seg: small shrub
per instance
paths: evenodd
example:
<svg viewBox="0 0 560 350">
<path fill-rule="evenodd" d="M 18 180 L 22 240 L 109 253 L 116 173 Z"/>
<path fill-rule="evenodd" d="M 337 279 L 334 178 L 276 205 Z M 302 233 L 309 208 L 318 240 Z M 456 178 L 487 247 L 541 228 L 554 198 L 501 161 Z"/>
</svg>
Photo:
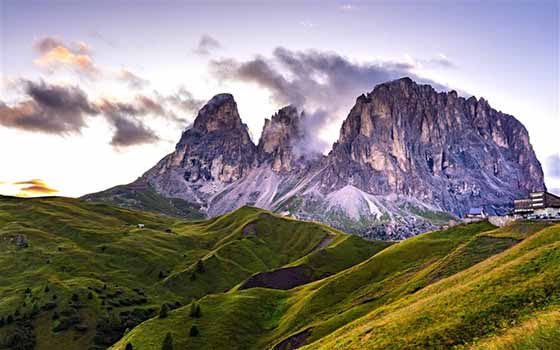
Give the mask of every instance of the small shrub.
<svg viewBox="0 0 560 350">
<path fill-rule="evenodd" d="M 190 317 L 196 318 L 200 318 L 201 316 L 201 308 L 199 304 L 197 302 L 193 301 L 191 304 L 190 311 Z"/>
<path fill-rule="evenodd" d="M 159 313 L 159 318 L 165 318 L 169 315 L 168 314 L 169 309 L 167 304 L 165 302 L 161 307 Z"/>
<path fill-rule="evenodd" d="M 93 299 L 93 293 L 91 292 L 89 292 L 87 296 L 87 297 L 89 300 Z"/>
<path fill-rule="evenodd" d="M 192 337 L 196 337 L 200 334 L 198 329 L 196 325 L 192 325 L 190 330 L 189 335 Z"/>
<path fill-rule="evenodd" d="M 31 316 L 35 316 L 39 314 L 40 310 L 39 304 L 35 303 L 32 305 Z"/>
<path fill-rule="evenodd" d="M 46 285 L 44 291 L 46 293 L 48 293 L 50 290 L 48 285 Z"/>
<path fill-rule="evenodd" d="M 198 260 L 196 266 L 196 271 L 199 273 L 203 273 L 205 272 L 205 268 L 203 263 L 202 260 Z"/>
<path fill-rule="evenodd" d="M 125 345 L 125 350 L 133 350 L 133 345 L 131 343 L 127 343 L 126 347 Z"/>
<path fill-rule="evenodd" d="M 173 350 L 173 339 L 171 335 L 171 333 L 167 333 L 164 339 L 162 346 L 162 350 Z"/>
</svg>

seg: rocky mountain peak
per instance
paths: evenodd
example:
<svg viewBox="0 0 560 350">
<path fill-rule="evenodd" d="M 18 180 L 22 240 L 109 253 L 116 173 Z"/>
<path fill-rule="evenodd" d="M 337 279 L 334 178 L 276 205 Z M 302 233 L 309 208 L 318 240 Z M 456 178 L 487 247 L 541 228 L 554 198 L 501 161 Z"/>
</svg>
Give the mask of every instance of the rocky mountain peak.
<svg viewBox="0 0 560 350">
<path fill-rule="evenodd" d="M 307 136 L 303 127 L 309 120 L 293 106 L 286 106 L 265 121 L 259 144 L 254 145 L 239 115 L 234 98 L 229 94 L 215 95 L 200 111 L 192 127 L 184 132 L 174 152 L 163 159 L 141 178 L 159 193 L 171 198 L 176 197 L 199 204 L 207 215 L 218 215 L 247 204 L 278 211 L 287 211 L 301 218 L 322 221 L 339 228 L 376 237 L 385 235 L 403 237 L 432 228 L 432 220 L 446 220 L 453 215 L 462 216 L 472 207 L 483 207 L 490 213 L 506 211 L 515 199 L 545 188 L 542 170 L 531 145 L 527 131 L 514 117 L 493 109 L 485 99 L 472 97 L 465 99 L 454 91 L 439 92 L 429 85 L 418 84 L 408 77 L 377 85 L 371 92 L 359 96 L 342 126 L 339 137 L 328 156 L 314 158 L 305 153 Z"/>
<path fill-rule="evenodd" d="M 543 175 L 540 165 L 529 142 L 527 130 L 513 117 L 496 111 L 483 99 L 470 98 L 466 100 L 454 92 L 438 92 L 430 86 L 417 84 L 407 77 L 379 85 L 370 93 L 359 97 L 342 127 L 340 138 L 333 148 L 329 160 L 331 169 L 325 180 L 328 191 L 344 187 L 348 182 L 366 192 L 376 194 L 388 194 L 392 193 L 418 198 L 460 215 L 470 206 L 490 206 L 497 207 L 510 205 L 513 199 L 544 188 Z"/>
<path fill-rule="evenodd" d="M 282 171 L 291 171 L 299 157 L 294 152 L 293 148 L 302 136 L 302 131 L 300 127 L 300 120 L 301 116 L 296 107 L 290 105 L 282 108 L 275 114 L 270 119 L 266 119 L 258 146 L 259 158 L 261 162 L 270 162 L 273 170 L 277 172 Z"/>
<path fill-rule="evenodd" d="M 242 129 L 244 126 L 242 122 L 237 109 L 237 105 L 232 94 L 227 93 L 222 93 L 215 96 L 206 103 L 199 112 L 193 124 L 193 128 L 203 131 L 212 132 L 219 130 L 233 130 Z"/>
<path fill-rule="evenodd" d="M 241 178 L 254 164 L 256 160 L 256 147 L 251 140 L 247 126 L 243 124 L 238 112 L 236 103 L 232 95 L 224 93 L 216 95 L 201 108 L 192 126 L 184 132 L 173 153 L 164 158 L 148 175 L 153 178 L 153 173 L 166 177 L 165 181 L 151 181 L 157 189 L 159 186 L 162 192 L 169 192 L 169 188 L 174 188 L 172 192 L 184 191 L 186 187 L 183 181 L 190 183 L 200 183 L 217 181 L 229 183 Z"/>
</svg>

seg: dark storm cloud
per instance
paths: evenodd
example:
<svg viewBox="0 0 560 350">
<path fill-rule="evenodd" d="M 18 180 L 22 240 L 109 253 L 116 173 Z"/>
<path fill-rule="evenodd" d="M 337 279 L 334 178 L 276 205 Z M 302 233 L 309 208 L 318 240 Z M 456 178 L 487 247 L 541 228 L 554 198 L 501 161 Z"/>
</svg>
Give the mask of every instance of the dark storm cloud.
<svg viewBox="0 0 560 350">
<path fill-rule="evenodd" d="M 412 64 L 399 62 L 360 63 L 354 62 L 336 53 L 313 50 L 301 51 L 294 51 L 278 46 L 271 57 L 258 56 L 248 61 L 240 61 L 229 58 L 210 61 L 210 72 L 220 80 L 251 82 L 267 89 L 271 92 L 273 102 L 279 106 L 291 104 L 306 111 L 310 122 L 305 123 L 308 127 L 306 134 L 309 138 L 307 145 L 323 145 L 316 138 L 320 131 L 332 123 L 337 123 L 345 116 L 357 97 L 366 91 L 371 91 L 375 85 L 406 76 L 422 83 L 428 83 L 438 90 L 448 90 L 445 86 L 413 75 L 410 71 L 416 67 Z"/>
<path fill-rule="evenodd" d="M 222 47 L 221 43 L 216 39 L 210 36 L 205 34 L 200 39 L 198 45 L 193 51 L 194 53 L 199 55 L 206 56 L 210 54 L 213 51 Z"/>
<path fill-rule="evenodd" d="M 98 111 L 89 102 L 86 95 L 79 87 L 51 85 L 42 81 L 38 83 L 23 80 L 24 89 L 28 99 L 13 106 L 9 106 L 0 101 L 0 125 L 7 127 L 28 131 L 62 135 L 79 133 L 86 124 L 87 116 L 95 115 Z"/>
</svg>

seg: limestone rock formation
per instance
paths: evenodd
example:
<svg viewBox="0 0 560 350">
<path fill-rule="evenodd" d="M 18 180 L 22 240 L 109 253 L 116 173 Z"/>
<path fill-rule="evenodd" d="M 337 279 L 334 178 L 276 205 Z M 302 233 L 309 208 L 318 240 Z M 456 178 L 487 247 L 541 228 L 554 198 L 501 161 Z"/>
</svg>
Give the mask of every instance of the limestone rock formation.
<svg viewBox="0 0 560 350">
<path fill-rule="evenodd" d="M 184 132 L 174 152 L 164 158 L 137 181 L 146 184 L 163 196 L 185 200 L 201 208 L 204 215 L 214 216 L 249 204 L 302 218 L 321 221 L 342 229 L 371 237 L 402 238 L 433 228 L 466 213 L 470 207 L 483 207 L 490 213 L 506 211 L 511 205 L 513 199 L 544 188 L 543 172 L 530 143 L 527 129 L 514 117 L 495 110 L 483 99 L 459 97 L 456 92 L 438 92 L 428 85 L 419 85 L 407 77 L 376 86 L 372 92 L 359 97 L 342 126 L 339 138 L 327 156 L 308 157 L 296 147 L 303 139 L 302 113 L 292 106 L 284 107 L 266 121 L 258 145 L 253 144 L 246 127 L 242 122 L 231 94 L 216 95 L 201 109 L 192 126 Z"/>
</svg>

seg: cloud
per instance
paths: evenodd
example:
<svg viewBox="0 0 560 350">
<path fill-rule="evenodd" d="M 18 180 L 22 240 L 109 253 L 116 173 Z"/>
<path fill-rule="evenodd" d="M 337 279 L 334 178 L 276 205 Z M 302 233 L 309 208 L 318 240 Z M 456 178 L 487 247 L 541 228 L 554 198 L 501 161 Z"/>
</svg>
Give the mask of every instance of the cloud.
<svg viewBox="0 0 560 350">
<path fill-rule="evenodd" d="M 27 99 L 13 106 L 9 106 L 0 101 L 0 125 L 27 131 L 62 135 L 79 133 L 86 124 L 86 117 L 97 114 L 97 110 L 90 103 L 86 95 L 80 88 L 73 86 L 50 85 L 42 81 L 38 83 L 30 81 L 22 81 Z"/>
<path fill-rule="evenodd" d="M 31 179 L 33 180 L 21 181 L 13 182 L 12 184 L 19 188 L 18 196 L 27 197 L 34 195 L 44 195 L 53 194 L 59 191 L 55 189 L 46 184 L 43 180 L 39 179 Z"/>
<path fill-rule="evenodd" d="M 117 43 L 114 40 L 110 39 L 102 33 L 98 31 L 92 31 L 90 34 L 90 36 L 96 39 L 113 48 L 114 48 L 118 47 Z"/>
<path fill-rule="evenodd" d="M 441 53 L 432 58 L 426 59 L 422 59 L 414 58 L 408 54 L 404 54 L 406 64 L 410 65 L 413 69 L 436 68 L 456 68 L 456 65 L 444 54 Z"/>
<path fill-rule="evenodd" d="M 210 55 L 211 51 L 218 49 L 222 47 L 221 43 L 216 39 L 206 34 L 200 38 L 198 45 L 193 51 L 194 53 L 199 55 L 204 56 Z"/>
<path fill-rule="evenodd" d="M 560 154 L 553 154 L 546 158 L 545 165 L 546 170 L 547 168 L 547 175 L 551 177 L 553 177 L 560 178 Z"/>
<path fill-rule="evenodd" d="M 314 23 L 308 20 L 303 20 L 299 22 L 300 25 L 306 28 L 312 28 L 316 25 Z"/>
<path fill-rule="evenodd" d="M 203 101 L 195 99 L 189 91 L 183 87 L 169 95 L 161 95 L 154 91 L 154 96 L 139 94 L 129 101 L 115 100 L 104 98 L 92 101 L 88 97 L 79 87 L 50 84 L 43 81 L 35 82 L 24 80 L 20 80 L 16 88 L 22 87 L 25 94 L 24 99 L 14 105 L 8 105 L 0 100 L 0 126 L 32 132 L 37 132 L 62 136 L 78 134 L 87 126 L 90 118 L 98 116 L 104 117 L 109 123 L 113 129 L 114 133 L 111 144 L 120 148 L 133 145 L 157 142 L 160 140 L 156 133 L 144 124 L 146 117 L 163 119 L 176 124 L 183 129 L 188 123 L 185 114 L 194 114 L 202 105 Z"/>
<path fill-rule="evenodd" d="M 339 10 L 347 12 L 356 10 L 359 8 L 355 5 L 351 4 L 344 4 L 340 6 L 339 5 Z"/>
<path fill-rule="evenodd" d="M 82 42 L 75 43 L 71 46 L 66 45 L 56 38 L 50 37 L 45 37 L 35 43 L 35 49 L 41 55 L 32 62 L 38 66 L 45 69 L 50 72 L 63 68 L 68 68 L 79 74 L 92 78 L 96 77 L 100 75 L 100 70 L 94 63 L 91 55 L 91 51 L 88 45 Z"/>
<path fill-rule="evenodd" d="M 157 103 L 145 96 L 140 96 L 132 103 L 102 99 L 96 103 L 97 108 L 101 111 L 114 130 L 114 133 L 110 143 L 115 147 L 120 148 L 143 144 L 159 142 L 160 139 L 153 130 L 149 129 L 138 117 L 143 116 L 151 112 L 159 112 L 161 108 Z"/>
<path fill-rule="evenodd" d="M 135 119 L 121 115 L 111 115 L 109 118 L 115 128 L 115 131 L 110 144 L 118 148 L 150 143 L 154 143 L 160 141 L 160 138 L 156 135 L 154 131 L 148 128 L 139 121 Z"/>
<path fill-rule="evenodd" d="M 149 81 L 144 79 L 133 73 L 129 70 L 123 68 L 118 71 L 117 75 L 117 79 L 125 83 L 130 87 L 128 88 L 140 90 L 149 85 Z"/>
<path fill-rule="evenodd" d="M 222 81 L 237 81 L 253 83 L 270 91 L 272 100 L 278 107 L 290 104 L 303 109 L 311 122 L 304 123 L 307 144 L 323 147 L 324 143 L 318 139 L 320 132 L 333 124 L 339 124 L 345 116 L 357 97 L 366 91 L 371 91 L 375 85 L 405 76 L 409 76 L 417 81 L 430 84 L 439 90 L 448 90 L 445 86 L 419 77 L 412 73 L 414 66 L 407 63 L 394 61 L 361 63 L 352 61 L 334 52 L 316 51 L 318 50 L 293 51 L 279 46 L 273 52 L 272 57 L 258 56 L 245 62 L 230 58 L 210 60 L 209 70 L 213 76 Z M 314 151 L 325 151 L 325 147 Z"/>
</svg>

